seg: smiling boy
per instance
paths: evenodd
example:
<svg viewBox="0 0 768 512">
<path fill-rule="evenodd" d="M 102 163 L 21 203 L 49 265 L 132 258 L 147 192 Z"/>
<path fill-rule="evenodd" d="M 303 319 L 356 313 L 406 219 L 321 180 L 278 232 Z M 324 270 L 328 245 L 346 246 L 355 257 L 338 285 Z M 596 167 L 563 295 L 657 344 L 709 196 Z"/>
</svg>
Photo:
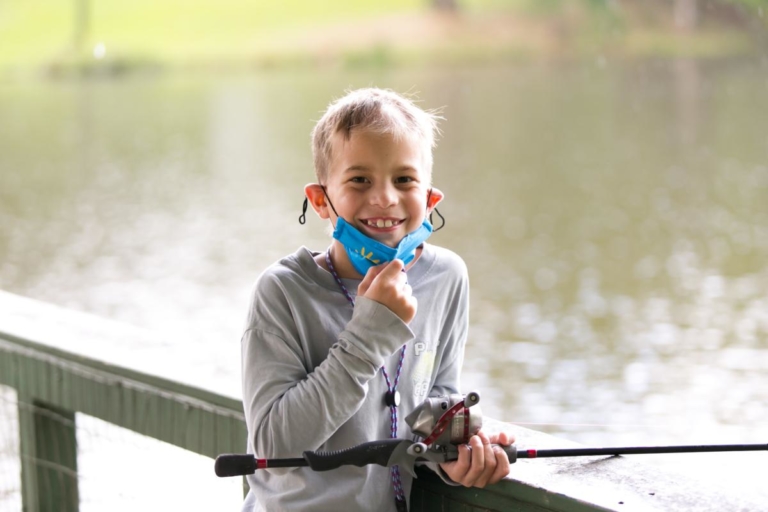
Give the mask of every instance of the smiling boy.
<svg viewBox="0 0 768 512">
<path fill-rule="evenodd" d="M 396 93 L 379 89 L 360 89 L 331 104 L 313 131 L 313 149 L 317 182 L 304 187 L 307 201 L 321 218 L 329 221 L 334 230 L 330 248 L 320 253 L 303 247 L 265 270 L 255 285 L 242 344 L 244 409 L 248 428 L 248 451 L 262 458 L 298 457 L 305 450 L 336 451 L 376 439 L 413 437 L 403 418 L 427 397 L 460 392 L 459 378 L 468 326 L 468 281 L 465 263 L 454 253 L 424 242 L 433 230 L 427 218 L 444 195 L 431 185 L 432 154 L 437 118 Z M 262 470 L 248 477 L 250 489 L 243 511 L 269 510 L 405 510 L 412 478 L 398 469 L 370 465 L 362 468 L 347 466 L 328 472 L 313 472 L 308 468 Z M 448 482 L 481 487 L 501 479 L 510 471 L 506 455 L 491 443 L 510 444 L 513 438 L 505 433 L 490 438 L 481 432 L 459 449 L 459 460 L 434 467 Z"/>
</svg>

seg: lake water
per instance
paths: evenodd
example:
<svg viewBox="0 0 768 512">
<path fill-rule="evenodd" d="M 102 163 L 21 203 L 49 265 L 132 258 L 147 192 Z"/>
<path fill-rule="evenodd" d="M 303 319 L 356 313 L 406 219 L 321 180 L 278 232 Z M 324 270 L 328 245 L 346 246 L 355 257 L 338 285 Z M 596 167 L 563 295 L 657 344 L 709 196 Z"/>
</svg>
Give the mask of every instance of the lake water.
<svg viewBox="0 0 768 512">
<path fill-rule="evenodd" d="M 322 70 L 213 77 L 140 77 L 83 81 L 0 84 L 0 289 L 108 317 L 166 334 L 180 345 L 177 365 L 211 364 L 224 379 L 239 374 L 239 338 L 249 287 L 264 267 L 303 244 L 320 251 L 330 242 L 326 226 L 309 214 L 307 226 L 298 225 L 303 185 L 314 180 L 308 134 L 327 103 L 348 88 L 373 85 L 418 93 L 425 108 L 444 108 L 443 134 L 435 154 L 434 184 L 447 194 L 440 209 L 448 223 L 432 240 L 463 255 L 471 276 L 471 322 L 463 386 L 482 392 L 484 414 L 593 445 L 766 442 L 764 424 L 768 419 L 768 334 L 768 59 L 718 62 L 678 61 L 619 63 L 601 58 L 584 64 L 385 70 Z M 648 461 L 710 478 L 729 478 L 757 487 L 757 472 L 744 469 L 765 454 L 655 456 Z"/>
</svg>

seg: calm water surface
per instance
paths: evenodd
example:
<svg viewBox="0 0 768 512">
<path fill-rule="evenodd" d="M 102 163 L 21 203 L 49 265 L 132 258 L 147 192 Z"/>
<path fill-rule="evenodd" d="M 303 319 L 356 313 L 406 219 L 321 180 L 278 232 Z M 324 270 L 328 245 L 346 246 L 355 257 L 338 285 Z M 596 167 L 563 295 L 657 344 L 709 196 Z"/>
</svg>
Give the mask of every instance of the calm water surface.
<svg viewBox="0 0 768 512">
<path fill-rule="evenodd" d="M 160 331 L 179 341 L 179 365 L 210 364 L 223 376 L 239 375 L 239 338 L 249 287 L 264 267 L 303 244 L 320 251 L 329 243 L 327 228 L 313 216 L 305 227 L 298 224 L 303 185 L 313 179 L 308 133 L 327 103 L 347 88 L 372 85 L 419 93 L 425 108 L 444 108 L 443 135 L 435 154 L 435 185 L 447 194 L 441 209 L 448 223 L 432 240 L 461 254 L 469 265 L 473 305 L 463 387 L 483 392 L 485 414 L 594 445 L 764 442 L 768 405 L 768 63 L 678 61 L 629 65 L 600 60 L 593 65 L 349 72 L 288 73 L 214 78 L 145 78 L 0 86 L 0 289 Z M 722 478 L 765 455 L 665 456 L 652 462 Z M 754 484 L 756 477 L 744 471 L 738 478 Z"/>
</svg>

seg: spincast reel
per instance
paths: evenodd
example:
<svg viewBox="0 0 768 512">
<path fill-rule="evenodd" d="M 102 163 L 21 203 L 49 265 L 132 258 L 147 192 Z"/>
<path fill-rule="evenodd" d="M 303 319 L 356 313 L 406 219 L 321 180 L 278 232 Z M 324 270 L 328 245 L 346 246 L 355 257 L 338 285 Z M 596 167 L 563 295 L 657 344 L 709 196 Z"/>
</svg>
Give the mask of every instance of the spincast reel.
<svg viewBox="0 0 768 512">
<path fill-rule="evenodd" d="M 479 406 L 480 396 L 478 392 L 471 392 L 466 395 L 458 394 L 427 398 L 420 406 L 407 416 L 405 420 L 415 434 L 423 438 L 423 441 L 415 443 L 408 448 L 409 455 L 430 459 L 428 452 L 444 456 L 458 451 L 457 446 L 468 443 L 471 437 L 479 432 L 482 427 L 482 414 Z"/>
</svg>

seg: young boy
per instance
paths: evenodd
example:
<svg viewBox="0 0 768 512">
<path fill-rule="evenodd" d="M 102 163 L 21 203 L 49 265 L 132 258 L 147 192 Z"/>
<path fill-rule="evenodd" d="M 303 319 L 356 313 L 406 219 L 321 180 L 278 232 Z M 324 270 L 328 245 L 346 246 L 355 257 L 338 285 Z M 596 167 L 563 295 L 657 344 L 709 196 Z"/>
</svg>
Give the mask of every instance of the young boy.
<svg viewBox="0 0 768 512">
<path fill-rule="evenodd" d="M 331 105 L 313 130 L 313 150 L 317 183 L 305 186 L 306 198 L 320 218 L 329 220 L 334 232 L 330 247 L 321 253 L 302 248 L 268 268 L 256 282 L 242 343 L 244 409 L 248 428 L 248 451 L 262 458 L 300 457 L 304 450 L 337 451 L 373 440 L 413 437 L 403 418 L 428 397 L 460 392 L 459 379 L 468 324 L 468 279 L 465 263 L 454 253 L 423 242 L 433 230 L 427 219 L 444 194 L 430 185 L 436 118 L 395 93 L 378 89 L 364 89 L 351 92 Z M 303 468 L 260 470 L 248 478 L 250 489 L 242 511 L 314 510 L 381 511 L 404 510 L 411 490 L 411 476 L 406 472 L 370 464 L 362 468 L 347 466 L 322 473 Z M 491 443 L 510 444 L 514 439 L 505 432 L 491 438 L 481 433 L 459 449 L 459 460 L 433 467 L 447 482 L 478 487 L 501 480 L 510 470 L 506 455 Z"/>
</svg>

